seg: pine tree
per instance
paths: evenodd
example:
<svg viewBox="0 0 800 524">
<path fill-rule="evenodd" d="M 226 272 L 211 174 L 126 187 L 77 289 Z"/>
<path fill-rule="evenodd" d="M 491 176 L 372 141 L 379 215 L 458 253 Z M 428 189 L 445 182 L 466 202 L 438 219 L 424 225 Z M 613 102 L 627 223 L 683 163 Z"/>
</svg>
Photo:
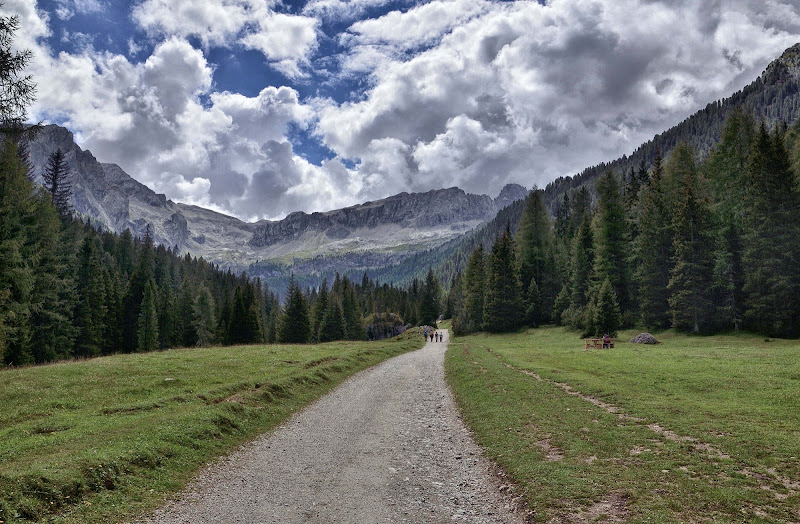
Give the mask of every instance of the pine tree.
<svg viewBox="0 0 800 524">
<path fill-rule="evenodd" d="M 65 156 L 62 150 L 59 148 L 49 156 L 47 165 L 42 175 L 46 189 L 50 196 L 51 202 L 61 216 L 67 216 L 71 214 L 72 210 L 71 201 L 71 184 L 68 167 L 66 163 Z"/>
<path fill-rule="evenodd" d="M 352 285 L 349 285 L 345 288 L 342 300 L 342 311 L 345 328 L 345 338 L 349 340 L 364 340 L 366 336 L 363 317 L 359 309 L 354 290 Z"/>
<path fill-rule="evenodd" d="M 201 285 L 198 290 L 193 306 L 193 322 L 194 328 L 197 334 L 197 340 L 196 345 L 201 346 L 209 346 L 214 343 L 217 322 L 215 316 L 215 307 L 213 298 L 211 293 L 205 285 Z"/>
<path fill-rule="evenodd" d="M 328 308 L 328 288 L 327 279 L 323 279 L 316 299 L 313 304 L 311 314 L 311 342 L 319 342 L 319 333 L 325 313 Z"/>
<path fill-rule="evenodd" d="M 800 214 L 800 198 L 790 166 L 788 155 L 779 131 L 771 137 L 763 123 L 755 139 L 746 177 L 746 213 L 744 223 L 744 239 L 743 262 L 745 278 L 744 289 L 747 299 L 747 310 L 744 317 L 747 328 L 772 336 L 797 336 L 800 332 L 800 225 L 797 219 Z"/>
<path fill-rule="evenodd" d="M 593 313 L 593 318 L 591 324 L 594 336 L 601 336 L 605 334 L 612 336 L 616 336 L 618 330 L 621 326 L 621 319 L 620 310 L 613 287 L 609 279 L 605 279 L 598 287 L 591 309 Z"/>
<path fill-rule="evenodd" d="M 574 242 L 571 277 L 570 301 L 573 308 L 579 310 L 585 307 L 588 302 L 588 295 L 593 273 L 594 252 L 593 243 L 593 234 L 591 224 L 591 216 L 585 213 L 576 234 Z"/>
<path fill-rule="evenodd" d="M 638 299 L 642 321 L 647 328 L 663 329 L 670 325 L 668 294 L 667 288 L 672 264 L 673 243 L 672 216 L 663 187 L 663 170 L 659 156 L 657 155 L 648 186 L 643 191 L 641 196 L 640 231 L 635 247 L 636 253 L 637 269 L 635 274 L 638 291 Z"/>
<path fill-rule="evenodd" d="M 32 57 L 31 50 L 13 51 L 13 44 L 14 35 L 19 28 L 19 17 L 15 15 L 10 17 L 0 16 L 0 126 L 4 131 L 23 130 L 27 109 L 35 99 L 35 85 L 30 75 L 22 76 Z"/>
<path fill-rule="evenodd" d="M 141 308 L 145 287 L 150 280 L 155 278 L 154 245 L 149 225 L 140 249 L 138 264 L 130 278 L 127 291 L 123 301 L 123 338 L 123 351 L 130 352 L 138 349 L 138 336 Z"/>
<path fill-rule="evenodd" d="M 289 287 L 285 310 L 281 320 L 278 332 L 278 340 L 283 343 L 307 343 L 310 337 L 310 322 L 308 309 L 306 301 L 302 291 L 292 276 Z"/>
<path fill-rule="evenodd" d="M 44 192 L 38 190 L 34 196 L 35 215 L 28 241 L 36 257 L 36 266 L 34 270 L 34 284 L 30 299 L 31 351 L 36 363 L 48 362 L 61 358 L 67 358 L 71 355 L 75 333 L 73 325 L 73 317 L 75 284 L 71 263 L 74 267 L 74 247 L 65 245 L 65 240 L 62 236 L 62 223 L 55 209 Z"/>
<path fill-rule="evenodd" d="M 715 316 L 715 325 L 724 329 L 733 328 L 736 332 L 741 328 L 744 301 L 742 289 L 744 281 L 741 253 L 742 253 L 741 238 L 735 225 L 729 224 L 718 233 L 714 258 L 712 294 L 714 298 Z"/>
<path fill-rule="evenodd" d="M 432 269 L 429 268 L 429 271 L 422 289 L 421 299 L 419 309 L 419 322 L 423 325 L 435 326 L 440 314 L 440 305 L 441 289 Z"/>
<path fill-rule="evenodd" d="M 145 284 L 138 322 L 137 341 L 137 350 L 141 352 L 152 351 L 159 348 L 158 321 L 158 313 L 156 304 L 157 296 L 157 291 L 154 279 L 152 278 Z"/>
<path fill-rule="evenodd" d="M 482 245 L 479 245 L 471 255 L 466 267 L 463 280 L 464 305 L 463 313 L 458 320 L 459 329 L 460 333 L 467 333 L 482 329 L 484 322 L 483 317 L 486 282 L 486 256 Z"/>
<path fill-rule="evenodd" d="M 107 292 L 104 288 L 103 271 L 102 263 L 95 238 L 90 235 L 83 240 L 78 259 L 77 286 L 77 302 L 74 314 L 74 323 L 78 331 L 75 343 L 74 355 L 80 357 L 93 357 L 101 354 L 104 346 L 105 338 L 105 328 L 108 319 L 106 305 Z"/>
<path fill-rule="evenodd" d="M 334 295 L 328 299 L 328 306 L 323 317 L 319 333 L 319 342 L 328 342 L 345 339 L 345 328 L 345 320 L 341 304 Z"/>
<path fill-rule="evenodd" d="M 26 168 L 19 156 L 16 141 L 6 138 L 0 146 L 0 355 L 6 364 L 20 365 L 34 362 L 30 346 L 30 297 L 35 284 L 35 277 L 29 256 L 30 250 L 26 245 L 32 221 L 35 215 L 35 205 L 31 197 L 33 190 L 31 183 L 26 177 Z"/>
<path fill-rule="evenodd" d="M 528 287 L 526 304 L 527 304 L 525 316 L 525 320 L 528 325 L 535 327 L 540 323 L 543 317 L 541 299 L 538 286 L 534 277 L 532 278 Z"/>
<path fill-rule="evenodd" d="M 595 254 L 594 273 L 600 281 L 608 279 L 612 286 L 622 311 L 629 311 L 631 303 L 629 294 L 630 278 L 628 266 L 629 246 L 625 216 L 625 211 L 617 177 L 609 171 L 597 180 L 598 205 L 595 217 L 594 240 L 594 250 Z"/>
<path fill-rule="evenodd" d="M 682 198 L 677 205 L 673 222 L 674 240 L 674 258 L 668 286 L 670 311 L 673 326 L 679 329 L 698 333 L 710 322 L 712 306 L 709 291 L 711 286 L 712 262 L 711 251 L 712 243 L 710 214 L 701 200 L 696 196 L 695 177 L 694 170 L 687 164 L 682 181 L 684 186 Z"/>
<path fill-rule="evenodd" d="M 556 296 L 560 289 L 560 283 L 556 272 L 554 256 L 555 250 L 555 244 L 553 236 L 553 228 L 549 213 L 542 200 L 541 191 L 535 189 L 528 194 L 517 233 L 514 239 L 516 259 L 519 265 L 519 279 L 527 286 L 535 278 L 541 298 L 540 316 L 545 320 L 549 318 Z M 529 306 L 526 293 L 525 301 L 525 308 Z"/>
<path fill-rule="evenodd" d="M 522 325 L 524 312 L 523 301 L 521 295 L 521 289 L 515 256 L 514 242 L 511 237 L 508 227 L 505 232 L 494 243 L 488 265 L 484 314 L 485 330 L 492 332 L 509 332 L 517 329 Z"/>
</svg>

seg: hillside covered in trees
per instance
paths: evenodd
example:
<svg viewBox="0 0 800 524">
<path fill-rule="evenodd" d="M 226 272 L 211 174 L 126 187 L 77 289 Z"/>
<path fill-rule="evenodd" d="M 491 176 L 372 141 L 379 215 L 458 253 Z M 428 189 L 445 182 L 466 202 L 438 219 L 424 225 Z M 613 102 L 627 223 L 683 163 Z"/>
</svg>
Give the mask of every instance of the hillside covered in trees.
<svg viewBox="0 0 800 524">
<path fill-rule="evenodd" d="M 770 336 L 800 337 L 800 202 L 800 121 L 790 128 L 780 123 L 770 130 L 764 121 L 758 122 L 741 108 L 732 113 L 723 127 L 721 138 L 702 161 L 693 146 L 681 141 L 665 163 L 656 150 L 652 170 L 640 169 L 631 175 L 607 170 L 596 182 L 597 198 L 594 203 L 586 186 L 564 195 L 554 220 L 546 207 L 544 191 L 532 191 L 527 200 L 515 235 L 508 227 L 495 241 L 489 253 L 480 245 L 472 252 L 464 272 L 456 277 L 448 296 L 448 309 L 454 318 L 454 330 L 463 333 L 477 330 L 506 331 L 552 321 L 578 329 L 588 335 L 598 335 L 641 324 L 653 330 L 674 327 L 687 332 L 704 333 L 744 329 Z"/>
</svg>

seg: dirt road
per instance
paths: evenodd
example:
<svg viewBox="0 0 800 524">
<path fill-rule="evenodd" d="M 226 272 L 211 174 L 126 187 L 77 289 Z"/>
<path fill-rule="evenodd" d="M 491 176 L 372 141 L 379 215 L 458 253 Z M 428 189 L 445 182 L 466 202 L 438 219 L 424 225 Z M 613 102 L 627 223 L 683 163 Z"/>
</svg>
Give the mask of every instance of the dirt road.
<svg viewBox="0 0 800 524">
<path fill-rule="evenodd" d="M 513 523 L 523 521 L 497 491 L 497 482 L 489 472 L 490 468 L 458 416 L 451 393 L 445 384 L 443 364 L 447 341 L 446 331 L 444 343 L 427 343 L 423 349 L 394 358 L 353 377 L 275 431 L 251 443 L 206 470 L 174 501 L 154 514 L 145 522 L 164 523 L 230 522 L 251 523 L 340 522 L 344 523 L 427 522 Z"/>
</svg>

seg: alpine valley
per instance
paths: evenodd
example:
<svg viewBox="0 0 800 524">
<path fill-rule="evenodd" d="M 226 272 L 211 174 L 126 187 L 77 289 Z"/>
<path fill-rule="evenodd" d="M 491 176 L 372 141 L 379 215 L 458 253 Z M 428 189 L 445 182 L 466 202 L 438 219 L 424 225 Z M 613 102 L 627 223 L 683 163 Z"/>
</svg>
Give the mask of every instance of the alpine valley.
<svg viewBox="0 0 800 524">
<path fill-rule="evenodd" d="M 466 193 L 457 187 L 420 193 L 401 193 L 384 199 L 333 211 L 311 213 L 293 212 L 281 220 L 248 222 L 197 206 L 173 202 L 134 179 L 116 164 L 100 163 L 89 150 L 84 151 L 76 144 L 71 131 L 56 125 L 46 125 L 28 145 L 32 170 L 39 183 L 50 154 L 59 149 L 64 153 L 72 184 L 72 203 L 76 212 L 98 226 L 116 232 L 130 229 L 133 235 L 142 237 L 149 226 L 155 242 L 207 260 L 236 273 L 246 270 L 252 277 L 260 277 L 279 293 L 285 289 L 290 272 L 301 285 L 317 286 L 323 278 L 331 278 L 336 272 L 358 279 L 364 272 L 378 277 L 410 256 L 439 246 L 460 236 L 493 219 L 501 209 L 516 201 L 523 200 L 529 191 L 517 184 L 507 184 L 496 198 Z"/>
</svg>

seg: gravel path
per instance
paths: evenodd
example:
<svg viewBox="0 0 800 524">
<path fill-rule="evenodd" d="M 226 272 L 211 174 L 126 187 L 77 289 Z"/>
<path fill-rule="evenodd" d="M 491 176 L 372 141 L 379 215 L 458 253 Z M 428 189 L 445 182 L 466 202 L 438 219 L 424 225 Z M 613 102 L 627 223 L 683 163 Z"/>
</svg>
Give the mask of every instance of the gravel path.
<svg viewBox="0 0 800 524">
<path fill-rule="evenodd" d="M 445 382 L 443 362 L 448 336 L 443 343 L 427 343 L 423 349 L 396 357 L 351 378 L 272 433 L 245 446 L 206 469 L 177 499 L 150 516 L 146 522 L 161 523 L 233 522 L 246 523 L 344 522 L 348 523 L 419 522 L 522 523 L 523 519 L 512 510 L 513 503 L 499 494 L 498 483 L 458 415 L 452 395 Z"/>
</svg>

